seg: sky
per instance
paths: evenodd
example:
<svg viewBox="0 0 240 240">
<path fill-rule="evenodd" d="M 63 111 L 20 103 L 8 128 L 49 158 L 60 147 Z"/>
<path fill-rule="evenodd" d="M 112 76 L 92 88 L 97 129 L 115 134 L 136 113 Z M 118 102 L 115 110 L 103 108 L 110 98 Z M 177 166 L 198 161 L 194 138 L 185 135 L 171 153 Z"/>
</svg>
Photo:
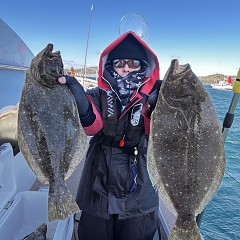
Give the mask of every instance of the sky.
<svg viewBox="0 0 240 240">
<path fill-rule="evenodd" d="M 0 18 L 17 33 L 19 37 L 23 40 L 34 55 L 41 51 L 49 43 L 53 43 L 55 51 L 60 51 L 66 68 L 74 67 L 75 68 L 82 67 L 86 61 L 87 66 L 98 66 L 100 53 L 126 30 L 142 29 L 143 33 L 148 32 L 144 40 L 151 49 L 157 54 L 160 65 L 160 78 L 163 78 L 173 58 L 178 58 L 181 64 L 189 63 L 197 76 L 204 76 L 217 73 L 228 75 L 236 75 L 240 65 L 240 0 L 127 0 L 116 1 L 112 0 L 65 0 L 10 0 L 6 1 L 2 0 L 0 11 Z M 141 21 L 146 24 L 141 26 Z M 144 25 L 148 27 L 143 29 Z"/>
</svg>

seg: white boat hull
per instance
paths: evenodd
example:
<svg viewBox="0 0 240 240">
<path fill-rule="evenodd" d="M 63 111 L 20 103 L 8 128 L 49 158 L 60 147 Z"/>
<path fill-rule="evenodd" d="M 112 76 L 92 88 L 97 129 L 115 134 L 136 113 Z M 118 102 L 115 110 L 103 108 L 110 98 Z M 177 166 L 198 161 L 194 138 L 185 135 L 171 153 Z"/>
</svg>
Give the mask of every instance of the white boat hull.
<svg viewBox="0 0 240 240">
<path fill-rule="evenodd" d="M 210 85 L 212 86 L 212 88 L 219 90 L 231 91 L 232 89 L 232 85 L 225 85 L 215 84 Z"/>
</svg>

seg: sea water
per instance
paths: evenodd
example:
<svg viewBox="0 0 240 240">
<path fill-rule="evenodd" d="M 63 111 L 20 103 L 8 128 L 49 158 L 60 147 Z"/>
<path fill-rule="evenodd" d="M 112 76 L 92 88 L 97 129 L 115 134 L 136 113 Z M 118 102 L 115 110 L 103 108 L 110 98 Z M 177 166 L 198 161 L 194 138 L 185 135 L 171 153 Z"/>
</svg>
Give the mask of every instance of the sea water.
<svg viewBox="0 0 240 240">
<path fill-rule="evenodd" d="M 200 226 L 200 230 L 205 240 L 240 240 L 240 103 L 238 103 L 235 112 L 233 124 L 229 130 L 225 143 L 226 163 L 227 161 L 225 174 L 220 188 L 216 195 L 206 208 L 204 212 L 203 218 Z M 221 127 L 225 116 L 228 111 L 234 94 L 232 91 L 228 91 L 216 90 L 209 86 L 206 86 L 216 110 L 221 125 Z"/>
</svg>

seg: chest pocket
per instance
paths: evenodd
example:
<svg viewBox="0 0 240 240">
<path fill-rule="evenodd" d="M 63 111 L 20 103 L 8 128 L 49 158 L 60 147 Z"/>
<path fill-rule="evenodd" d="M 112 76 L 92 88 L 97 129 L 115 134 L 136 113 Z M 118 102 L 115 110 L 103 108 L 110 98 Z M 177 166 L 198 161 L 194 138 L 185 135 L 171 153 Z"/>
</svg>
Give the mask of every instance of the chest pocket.
<svg viewBox="0 0 240 240">
<path fill-rule="evenodd" d="M 129 114 L 130 114 L 130 118 L 129 120 L 127 129 L 125 131 L 125 136 L 124 138 L 126 146 L 128 146 L 132 147 L 137 146 L 138 143 L 141 135 L 143 131 L 144 121 L 143 117 L 141 113 L 143 107 L 143 103 L 139 103 L 135 105 L 134 105 L 131 110 Z"/>
</svg>

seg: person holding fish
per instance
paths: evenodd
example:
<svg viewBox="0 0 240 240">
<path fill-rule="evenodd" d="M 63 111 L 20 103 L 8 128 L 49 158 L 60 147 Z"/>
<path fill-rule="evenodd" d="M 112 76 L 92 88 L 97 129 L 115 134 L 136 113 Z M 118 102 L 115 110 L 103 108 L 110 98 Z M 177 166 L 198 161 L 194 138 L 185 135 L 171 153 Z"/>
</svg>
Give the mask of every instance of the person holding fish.
<svg viewBox="0 0 240 240">
<path fill-rule="evenodd" d="M 102 52 L 99 63 L 98 87 L 89 89 L 85 92 L 83 87 L 74 77 L 64 76 L 58 79 L 59 83 L 68 85 L 76 101 L 81 122 L 86 134 L 92 137 L 90 141 L 84 167 L 80 181 L 76 200 L 82 212 L 78 228 L 78 237 L 82 240 L 100 239 L 109 240 L 148 240 L 152 239 L 159 225 L 158 214 L 158 208 L 159 202 L 157 193 L 152 185 L 147 168 L 147 150 L 150 127 L 150 117 L 156 103 L 161 83 L 159 79 L 159 64 L 156 54 L 134 32 L 126 32 L 117 39 Z"/>
</svg>

